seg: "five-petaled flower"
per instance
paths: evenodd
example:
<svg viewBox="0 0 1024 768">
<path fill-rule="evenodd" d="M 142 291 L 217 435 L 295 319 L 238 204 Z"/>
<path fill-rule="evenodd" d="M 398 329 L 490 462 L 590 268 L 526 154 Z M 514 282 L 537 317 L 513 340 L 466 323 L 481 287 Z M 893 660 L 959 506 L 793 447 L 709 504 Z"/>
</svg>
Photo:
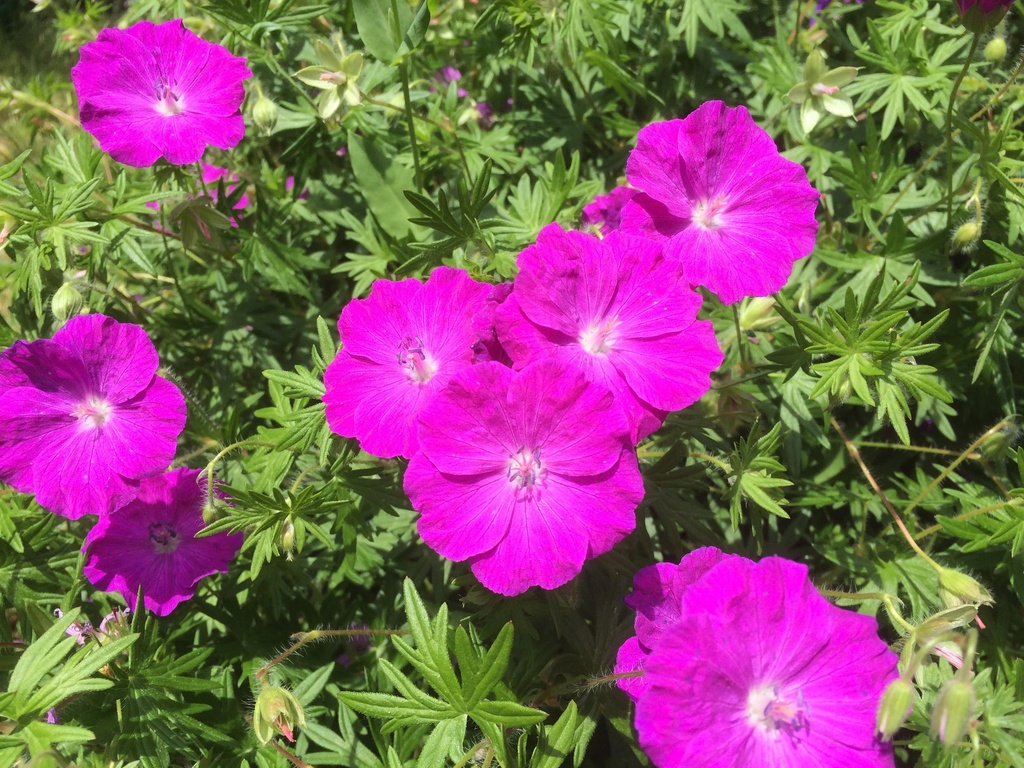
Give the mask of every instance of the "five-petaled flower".
<svg viewBox="0 0 1024 768">
<path fill-rule="evenodd" d="M 496 362 L 483 362 L 460 371 L 425 407 L 419 417 L 419 452 L 411 459 L 403 483 L 414 508 L 422 514 L 417 527 L 423 540 L 438 553 L 453 560 L 469 560 L 472 571 L 484 586 L 502 595 L 516 595 L 535 585 L 551 590 L 578 575 L 585 560 L 606 552 L 635 527 L 635 510 L 645 494 L 625 417 L 608 388 L 588 381 L 580 370 L 543 359 L 517 372 Z"/>
<path fill-rule="evenodd" d="M 39 505 L 73 520 L 87 514 L 102 515 L 135 499 L 142 478 L 164 471 L 174 456 L 177 438 L 184 427 L 186 416 L 185 399 L 175 385 L 157 375 L 157 351 L 141 326 L 120 323 L 101 314 L 74 317 L 49 340 L 20 341 L 0 354 L 0 393 L 5 405 L 0 411 L 0 479 L 20 491 L 35 494 Z"/>
<path fill-rule="evenodd" d="M 416 417 L 434 393 L 440 390 L 459 369 L 474 363 L 474 345 L 480 340 L 474 328 L 474 318 L 483 310 L 493 286 L 472 280 L 465 271 L 439 266 L 424 284 L 414 278 L 397 282 L 376 280 L 367 299 L 351 301 L 342 311 L 339 324 L 343 348 L 328 367 L 324 376 L 326 416 L 330 428 L 341 436 L 358 438 L 365 451 L 382 457 L 412 456 L 417 448 Z"/>
<path fill-rule="evenodd" d="M 233 56 L 225 47 L 204 41 L 185 28 L 181 19 L 157 24 L 145 20 L 125 29 L 103 29 L 96 40 L 81 47 L 80 60 L 70 72 L 79 101 L 82 127 L 97 139 L 101 148 L 118 161 L 136 167 L 152 166 L 161 156 L 174 165 L 183 165 L 199 161 L 208 145 L 230 150 L 240 142 L 246 129 L 240 108 L 245 95 L 242 81 L 252 76 L 245 59 Z"/>
<path fill-rule="evenodd" d="M 753 121 L 745 107 L 730 108 L 720 101 L 709 101 L 683 119 L 654 123 L 640 130 L 636 146 L 628 158 L 626 172 L 630 184 L 641 191 L 621 209 L 621 232 L 642 235 L 664 243 L 666 255 L 680 263 L 684 278 L 692 284 L 710 289 L 724 304 L 732 304 L 747 296 L 767 296 L 785 286 L 794 262 L 812 253 L 818 226 L 814 214 L 819 197 L 800 165 L 781 157 L 771 137 Z"/>
<path fill-rule="evenodd" d="M 643 685 L 630 691 L 637 698 L 635 722 L 640 744 L 656 765 L 664 768 L 693 765 L 721 768 L 739 766 L 847 765 L 862 768 L 891 768 L 894 764 L 891 745 L 875 736 L 875 713 L 884 688 L 897 677 L 896 656 L 878 636 L 875 618 L 836 607 L 820 595 L 809 580 L 805 566 L 774 556 L 757 562 L 709 550 L 692 562 L 685 557 L 678 568 L 697 567 L 694 579 L 684 573 L 675 578 L 653 580 L 671 588 L 639 590 L 637 630 L 641 645 L 652 642 L 642 663 Z M 654 619 L 654 627 L 641 628 L 640 614 Z"/>
<path fill-rule="evenodd" d="M 218 572 L 224 572 L 241 545 L 243 535 L 219 533 L 197 539 L 194 535 L 204 527 L 202 509 L 205 498 L 205 485 L 199 482 L 200 470 L 181 468 L 143 480 L 138 499 L 108 515 L 103 515 L 86 537 L 83 550 L 87 554 L 83 573 L 97 588 L 120 593 L 133 610 L 140 585 L 143 591 L 145 607 L 160 616 L 168 615 L 179 603 L 192 597 L 200 579 Z"/>
</svg>

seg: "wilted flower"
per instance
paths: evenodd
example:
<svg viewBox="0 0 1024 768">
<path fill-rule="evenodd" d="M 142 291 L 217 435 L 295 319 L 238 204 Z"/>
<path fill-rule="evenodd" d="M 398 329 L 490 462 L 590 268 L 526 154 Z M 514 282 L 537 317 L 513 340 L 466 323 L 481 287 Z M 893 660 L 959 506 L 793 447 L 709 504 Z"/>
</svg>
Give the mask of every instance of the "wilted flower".
<svg viewBox="0 0 1024 768">
<path fill-rule="evenodd" d="M 602 233 L 608 234 L 619 229 L 621 212 L 623 207 L 638 192 L 632 187 L 621 185 L 611 190 L 608 194 L 598 196 L 582 210 L 582 224 L 599 227 Z"/>
<path fill-rule="evenodd" d="M 788 98 L 800 106 L 801 127 L 808 133 L 816 126 L 825 112 L 841 117 L 852 117 L 854 113 L 852 101 L 846 94 L 841 93 L 839 89 L 853 81 L 857 77 L 858 67 L 840 67 L 826 71 L 823 54 L 816 48 L 809 54 L 804 66 L 803 81 L 795 85 L 788 93 Z"/>
<path fill-rule="evenodd" d="M 322 91 L 318 99 L 318 108 L 320 116 L 325 120 L 333 115 L 343 103 L 353 106 L 360 104 L 361 96 L 357 83 L 363 69 L 363 54 L 359 52 L 346 54 L 340 36 L 333 36 L 333 40 L 336 50 L 321 40 L 315 41 L 314 46 L 321 65 L 303 68 L 295 76 L 304 83 Z"/>
<path fill-rule="evenodd" d="M 230 150 L 240 142 L 246 129 L 240 109 L 244 96 L 243 81 L 252 76 L 245 59 L 233 56 L 225 47 L 204 41 L 185 28 L 181 19 L 158 24 L 145 20 L 125 29 L 108 28 L 101 31 L 96 41 L 81 47 L 80 60 L 70 72 L 79 101 L 82 127 L 97 139 L 102 149 L 120 162 L 137 167 L 150 166 L 162 157 L 172 164 L 182 165 L 199 161 L 208 145 Z"/>
<path fill-rule="evenodd" d="M 305 725 L 304 711 L 302 705 L 293 693 L 279 686 L 265 686 L 258 695 L 253 714 L 253 726 L 255 734 L 261 744 L 267 744 L 278 734 L 282 735 L 289 741 L 294 741 L 294 729 Z"/>
</svg>

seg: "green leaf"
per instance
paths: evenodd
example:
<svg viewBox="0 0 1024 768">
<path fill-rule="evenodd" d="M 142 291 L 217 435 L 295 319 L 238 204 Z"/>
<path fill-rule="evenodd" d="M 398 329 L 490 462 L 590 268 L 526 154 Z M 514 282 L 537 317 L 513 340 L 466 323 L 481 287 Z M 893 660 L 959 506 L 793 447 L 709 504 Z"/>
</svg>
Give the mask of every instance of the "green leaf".
<svg viewBox="0 0 1024 768">
<path fill-rule="evenodd" d="M 540 740 L 531 757 L 530 768 L 559 768 L 572 749 L 575 740 L 577 721 L 577 709 L 574 701 L 570 701 L 568 706 L 556 722 L 552 725 L 543 729 Z"/>
<path fill-rule="evenodd" d="M 411 228 L 409 219 L 416 215 L 416 211 L 403 194 L 405 190 L 411 190 L 415 187 L 413 171 L 385 154 L 373 140 L 350 133 L 348 143 L 349 155 L 354 173 L 371 211 L 383 228 L 393 236 L 400 239 L 409 234 Z"/>
</svg>

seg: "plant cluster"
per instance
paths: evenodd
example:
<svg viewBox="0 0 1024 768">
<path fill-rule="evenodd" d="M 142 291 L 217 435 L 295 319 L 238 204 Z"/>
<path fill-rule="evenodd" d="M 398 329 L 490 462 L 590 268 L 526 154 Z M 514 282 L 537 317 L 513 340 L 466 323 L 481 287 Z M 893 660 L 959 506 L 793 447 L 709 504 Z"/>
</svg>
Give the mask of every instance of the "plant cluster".
<svg viewBox="0 0 1024 768">
<path fill-rule="evenodd" d="M 0 766 L 530 766 L 1024 766 L 1024 570 L 1024 463 L 1016 381 L 1024 374 L 1023 137 L 1020 38 L 1013 0 L 449 0 L 28 0 L 0 7 L 0 598 Z"/>
</svg>

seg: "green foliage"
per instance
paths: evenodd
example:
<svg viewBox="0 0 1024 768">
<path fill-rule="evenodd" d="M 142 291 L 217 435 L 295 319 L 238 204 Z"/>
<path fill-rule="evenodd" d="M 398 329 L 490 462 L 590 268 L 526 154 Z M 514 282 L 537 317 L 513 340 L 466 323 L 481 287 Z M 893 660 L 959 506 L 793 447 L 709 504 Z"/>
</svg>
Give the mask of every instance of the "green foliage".
<svg viewBox="0 0 1024 768">
<path fill-rule="evenodd" d="M 966 60 L 971 43 L 948 0 L 833 1 L 806 23 L 814 3 L 723 0 L 454 0 L 137 0 L 0 3 L 0 347 L 52 335 L 75 307 L 141 325 L 158 346 L 163 374 L 181 387 L 190 406 L 175 465 L 202 468 L 210 491 L 202 535 L 242 532 L 245 544 L 228 572 L 202 579 L 194 598 L 160 619 L 140 609 L 125 637 L 76 643 L 63 632 L 122 603 L 84 578 L 82 542 L 94 520 L 67 521 L 41 510 L 27 494 L 0 488 L 0 765 L 284 767 L 297 764 L 384 767 L 631 768 L 645 765 L 626 700 L 607 676 L 634 620 L 622 602 L 638 569 L 708 544 L 756 558 L 768 552 L 800 560 L 843 607 L 876 614 L 905 671 L 917 653 L 915 708 L 895 740 L 898 766 L 1024 766 L 1024 567 L 1024 455 L 1020 417 L 1024 339 L 1024 133 L 1018 120 L 1024 97 L 1017 61 Z M 780 293 L 727 306 L 705 294 L 700 318 L 712 322 L 725 358 L 709 392 L 638 446 L 646 491 L 634 532 L 563 588 L 505 599 L 483 590 L 465 563 L 450 563 L 423 546 L 403 483 L 406 460 L 376 458 L 328 429 L 323 371 L 345 346 L 335 325 L 344 306 L 381 279 L 423 278 L 442 263 L 494 284 L 514 279 L 517 255 L 551 222 L 579 230 L 582 207 L 621 182 L 637 131 L 649 122 L 683 117 L 709 98 L 744 106 L 821 193 L 817 244 Z M 103 27 L 175 19 L 248 60 L 247 135 L 238 147 L 203 157 L 237 175 L 203 186 L 196 167 L 127 168 L 111 160 L 82 129 L 68 70 Z M 978 703 L 968 737 L 948 749 L 929 735 L 939 694 L 955 672 L 925 646 L 963 654 L 974 617 L 980 617 L 973 684 Z M 810 59 L 844 75 L 842 91 L 855 106 L 822 116 L 809 132 L 789 97 Z M 292 743 L 255 738 L 251 708 L 262 683 L 292 693 L 305 714 Z M 995 603 L 947 606 L 936 567 L 970 576 Z M 276 106 L 277 123 L 257 126 L 252 111 L 259 102 Z M 1019 47 L 1020 27 L 1013 17 L 994 32 Z M 317 638 L 282 653 L 292 635 Z M 459 69 L 459 81 L 441 82 L 445 66 Z M 262 718 L 261 737 L 282 732 Z"/>
</svg>

